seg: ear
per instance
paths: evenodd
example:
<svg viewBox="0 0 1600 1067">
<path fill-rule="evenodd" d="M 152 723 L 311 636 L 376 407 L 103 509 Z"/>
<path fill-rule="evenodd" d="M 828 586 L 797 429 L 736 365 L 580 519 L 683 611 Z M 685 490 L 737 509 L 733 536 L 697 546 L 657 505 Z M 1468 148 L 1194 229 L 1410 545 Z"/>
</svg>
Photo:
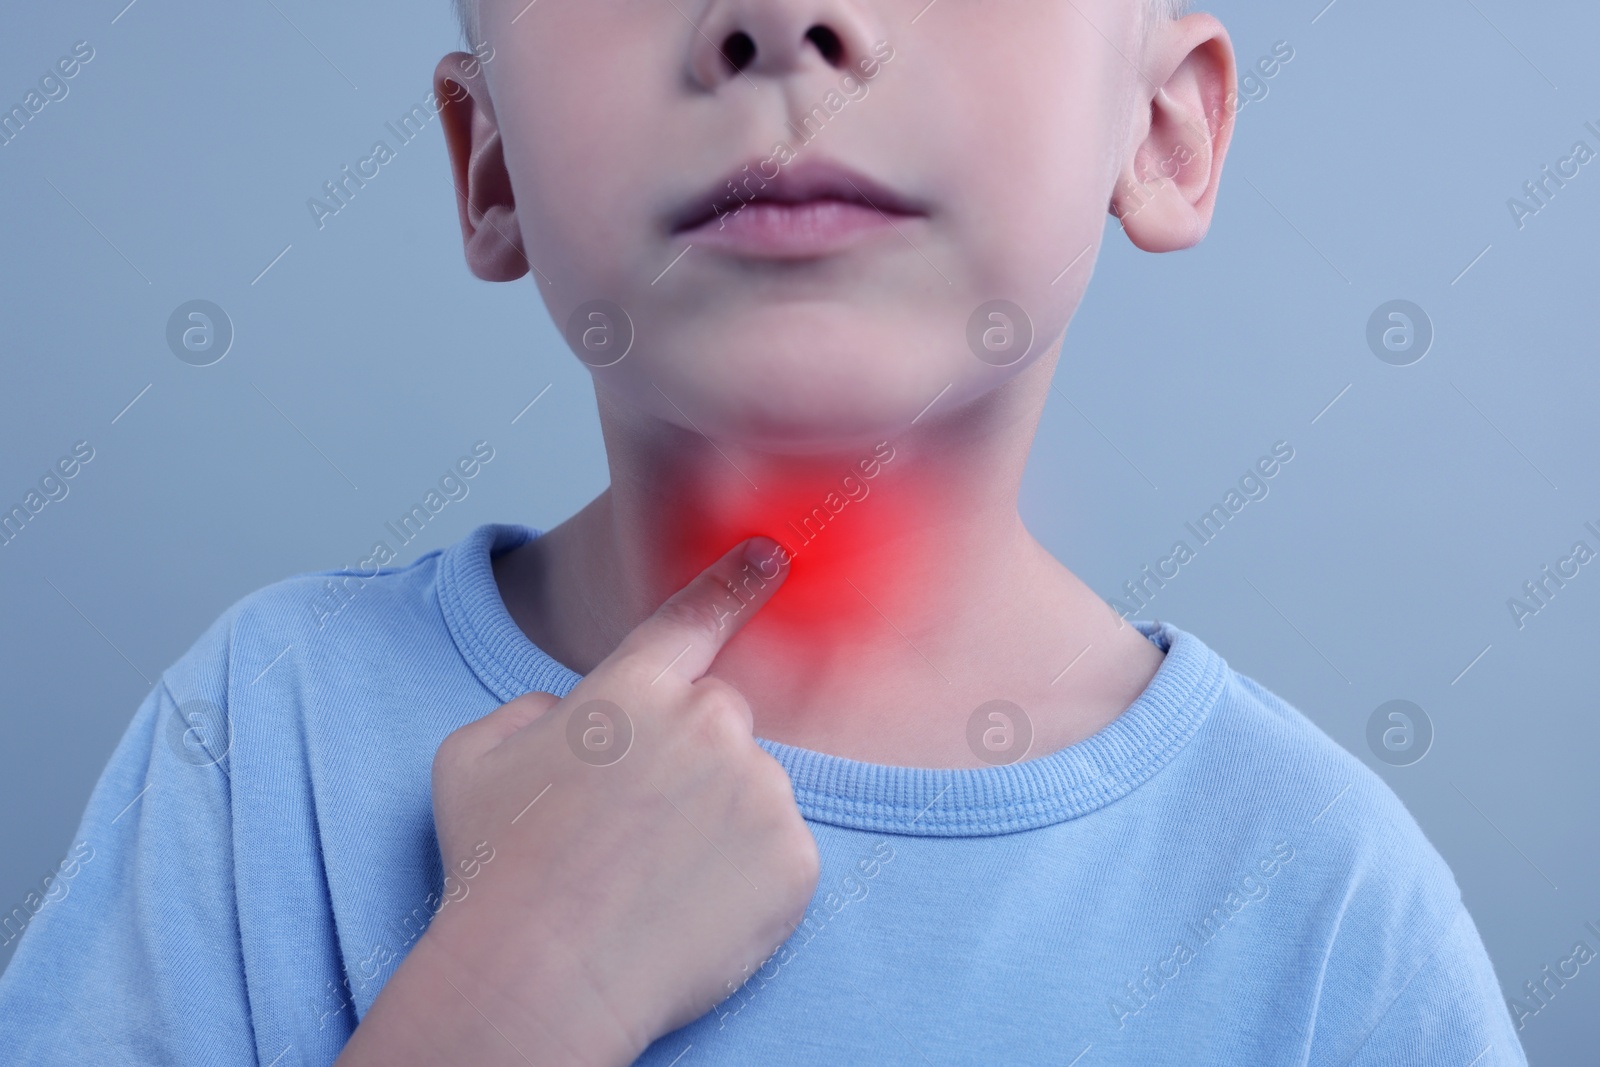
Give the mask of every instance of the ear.
<svg viewBox="0 0 1600 1067">
<path fill-rule="evenodd" d="M 434 74 L 435 98 L 443 103 L 440 115 L 451 164 L 467 263 L 473 274 L 486 281 L 512 281 L 529 272 L 501 138 L 480 60 L 469 53 L 454 52 L 440 60 Z"/>
<path fill-rule="evenodd" d="M 1204 238 L 1212 218 L 1222 168 L 1238 107 L 1237 82 L 1233 49 L 1224 27 L 1210 15 L 1198 13 L 1152 27 L 1145 58 L 1152 88 L 1146 108 L 1140 110 L 1130 140 L 1131 150 L 1116 183 L 1110 208 L 1135 246 L 1152 253 L 1190 248 Z"/>
</svg>

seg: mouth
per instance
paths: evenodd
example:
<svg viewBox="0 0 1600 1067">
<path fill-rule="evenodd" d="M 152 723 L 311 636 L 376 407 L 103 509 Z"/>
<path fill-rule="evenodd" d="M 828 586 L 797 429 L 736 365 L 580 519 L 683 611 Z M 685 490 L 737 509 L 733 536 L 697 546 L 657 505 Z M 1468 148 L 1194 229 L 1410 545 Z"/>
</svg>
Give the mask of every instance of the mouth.
<svg viewBox="0 0 1600 1067">
<path fill-rule="evenodd" d="M 834 162 L 814 160 L 788 166 L 771 175 L 771 160 L 745 165 L 686 202 L 669 220 L 669 233 L 736 253 L 763 258 L 807 258 L 838 251 L 876 232 L 893 230 L 903 221 L 928 217 L 927 206 L 869 176 Z"/>
</svg>

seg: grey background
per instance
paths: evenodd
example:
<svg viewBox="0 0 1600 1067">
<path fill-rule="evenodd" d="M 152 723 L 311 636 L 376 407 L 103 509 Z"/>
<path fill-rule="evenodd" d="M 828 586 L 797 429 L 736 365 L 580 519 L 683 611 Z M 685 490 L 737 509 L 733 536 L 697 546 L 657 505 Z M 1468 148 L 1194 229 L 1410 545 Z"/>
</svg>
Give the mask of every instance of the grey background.
<svg viewBox="0 0 1600 1067">
<path fill-rule="evenodd" d="M 1590 164 L 1519 232 L 1505 202 L 1600 123 L 1600 11 L 1590 4 L 1467 0 L 1229 3 L 1212 5 L 1231 29 L 1242 67 L 1288 40 L 1296 55 L 1243 110 L 1213 232 L 1197 251 L 1158 258 L 1137 252 L 1114 231 L 1073 329 L 1026 479 L 1023 514 L 1042 541 L 1106 597 L 1156 559 L 1278 439 L 1294 445 L 1296 458 L 1150 605 L 1298 707 L 1390 781 L 1453 867 L 1508 993 L 1563 956 L 1600 916 L 1593 649 L 1600 634 L 1600 565 L 1589 566 L 1519 631 L 1505 602 L 1600 521 L 1594 316 L 1600 161 Z M 235 598 L 289 574 L 351 563 L 477 439 L 489 439 L 499 455 L 402 558 L 452 542 L 483 521 L 554 525 L 604 487 L 606 469 L 586 373 L 563 345 L 528 283 L 490 287 L 465 272 L 437 120 L 319 233 L 304 203 L 427 93 L 433 62 L 458 42 L 445 0 L 389 2 L 78 0 L 9 5 L 0 34 L 0 104 L 10 107 L 78 39 L 97 55 L 0 155 L 0 284 L 5 310 L 0 377 L 0 502 L 8 507 L 80 438 L 97 456 L 0 556 L 0 675 L 5 679 L 0 762 L 0 910 L 8 911 L 64 854 L 94 779 L 152 680 Z M 1522 1033 L 1535 1064 L 1590 1062 L 1600 1024 L 1600 976 L 1587 967 Z M 1381 363 L 1365 345 L 1367 316 L 1395 297 L 1420 303 L 1438 331 L 1431 353 L 1409 368 Z M 191 298 L 216 301 L 238 333 L 227 358 L 201 369 L 176 360 L 163 340 L 169 313 Z M 1433 749 L 1414 766 L 1388 767 L 1366 745 L 1370 712 L 1396 697 L 1417 702 L 1434 723 Z"/>
</svg>

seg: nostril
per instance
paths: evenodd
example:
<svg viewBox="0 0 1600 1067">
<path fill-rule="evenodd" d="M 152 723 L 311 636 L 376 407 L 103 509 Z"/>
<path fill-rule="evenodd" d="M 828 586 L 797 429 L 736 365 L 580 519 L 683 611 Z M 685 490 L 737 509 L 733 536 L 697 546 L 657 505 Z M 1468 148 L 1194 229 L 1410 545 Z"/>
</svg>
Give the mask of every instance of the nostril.
<svg viewBox="0 0 1600 1067">
<path fill-rule="evenodd" d="M 816 47 L 830 65 L 837 66 L 845 53 L 843 43 L 835 32 L 825 26 L 817 25 L 808 30 L 805 36 L 807 40 Z"/>
<path fill-rule="evenodd" d="M 746 33 L 738 31 L 729 35 L 724 41 L 719 51 L 735 73 L 745 69 L 753 59 L 756 53 L 756 42 Z"/>
</svg>

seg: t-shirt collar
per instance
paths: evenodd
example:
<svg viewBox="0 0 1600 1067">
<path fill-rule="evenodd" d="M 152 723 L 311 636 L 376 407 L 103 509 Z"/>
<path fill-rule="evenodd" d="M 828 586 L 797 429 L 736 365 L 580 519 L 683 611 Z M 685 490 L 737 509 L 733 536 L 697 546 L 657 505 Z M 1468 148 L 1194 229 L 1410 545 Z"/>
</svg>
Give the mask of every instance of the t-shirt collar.
<svg viewBox="0 0 1600 1067">
<path fill-rule="evenodd" d="M 789 773 L 799 808 L 807 820 L 867 831 L 922 836 L 985 836 L 1030 830 L 1084 816 L 1129 794 L 1171 761 L 1200 728 L 1221 695 L 1229 669 L 1221 657 L 1193 636 L 1166 622 L 1127 620 L 1167 654 L 1147 687 L 1119 717 L 1090 737 L 1052 753 L 1006 765 L 973 769 L 912 768 L 861 762 L 764 739 L 756 739 Z M 489 691 L 504 703 L 533 690 L 564 696 L 582 678 L 535 646 L 509 616 L 491 569 L 493 558 L 540 535 L 539 530 L 517 524 L 485 524 L 440 553 L 436 585 L 443 617 L 463 658 Z"/>
</svg>

